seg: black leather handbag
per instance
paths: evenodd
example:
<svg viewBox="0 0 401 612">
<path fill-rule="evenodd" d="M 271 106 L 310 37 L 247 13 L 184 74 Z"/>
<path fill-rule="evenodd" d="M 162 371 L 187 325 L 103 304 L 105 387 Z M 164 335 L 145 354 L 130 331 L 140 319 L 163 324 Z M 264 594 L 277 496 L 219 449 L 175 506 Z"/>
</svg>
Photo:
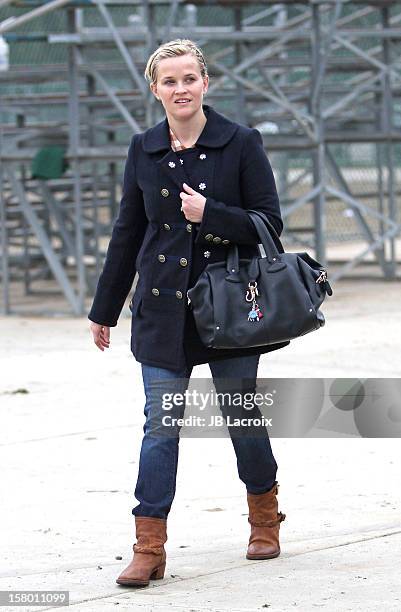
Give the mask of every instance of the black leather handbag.
<svg viewBox="0 0 401 612">
<path fill-rule="evenodd" d="M 319 308 L 327 294 L 332 296 L 332 290 L 327 279 L 327 270 L 305 252 L 299 253 L 285 253 L 279 237 L 265 215 L 261 212 L 247 210 L 254 224 L 265 253 L 250 259 L 239 259 L 237 245 L 233 244 L 228 250 L 226 261 L 209 264 L 199 277 L 195 285 L 187 291 L 188 302 L 192 310 L 199 335 L 206 347 L 220 349 L 258 347 L 290 340 L 318 329 L 324 325 L 325 319 Z"/>
</svg>

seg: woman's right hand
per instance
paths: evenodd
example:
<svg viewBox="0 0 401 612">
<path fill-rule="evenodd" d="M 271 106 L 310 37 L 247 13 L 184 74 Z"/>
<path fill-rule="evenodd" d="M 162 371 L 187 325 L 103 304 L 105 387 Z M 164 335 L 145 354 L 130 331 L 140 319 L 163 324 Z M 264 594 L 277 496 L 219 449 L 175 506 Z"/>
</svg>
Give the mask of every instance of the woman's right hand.
<svg viewBox="0 0 401 612">
<path fill-rule="evenodd" d="M 110 327 L 101 325 L 95 322 L 91 322 L 90 327 L 93 337 L 94 342 L 98 348 L 102 351 L 104 351 L 104 348 L 109 348 L 110 342 Z"/>
</svg>

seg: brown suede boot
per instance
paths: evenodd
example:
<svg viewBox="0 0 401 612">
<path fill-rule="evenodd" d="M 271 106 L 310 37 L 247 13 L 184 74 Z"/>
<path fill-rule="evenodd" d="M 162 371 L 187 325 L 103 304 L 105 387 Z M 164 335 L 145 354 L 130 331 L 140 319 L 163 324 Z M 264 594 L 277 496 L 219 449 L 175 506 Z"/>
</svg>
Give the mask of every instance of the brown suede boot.
<svg viewBox="0 0 401 612">
<path fill-rule="evenodd" d="M 164 548 L 164 544 L 167 540 L 167 519 L 148 517 L 135 516 L 136 532 L 137 542 L 133 545 L 134 555 L 133 559 L 116 580 L 118 584 L 126 586 L 148 586 L 150 579 L 154 580 L 163 578 L 166 564 L 166 553 Z"/>
<path fill-rule="evenodd" d="M 267 492 L 263 494 L 253 494 L 247 493 L 247 498 L 249 509 L 249 514 L 248 521 L 251 526 L 251 531 L 246 558 L 251 560 L 276 558 L 280 554 L 279 535 L 280 523 L 285 520 L 286 515 L 278 511 L 278 504 L 276 496 L 278 492 L 279 485 L 276 481 L 272 488 Z"/>
</svg>

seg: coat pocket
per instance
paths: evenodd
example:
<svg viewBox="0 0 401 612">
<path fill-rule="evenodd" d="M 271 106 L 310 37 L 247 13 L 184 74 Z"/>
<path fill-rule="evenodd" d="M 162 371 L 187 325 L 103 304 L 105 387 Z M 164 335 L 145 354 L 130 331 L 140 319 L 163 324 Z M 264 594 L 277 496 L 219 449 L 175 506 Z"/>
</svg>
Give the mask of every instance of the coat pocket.
<svg viewBox="0 0 401 612">
<path fill-rule="evenodd" d="M 142 296 L 136 291 L 131 299 L 129 303 L 129 308 L 132 314 L 132 316 L 136 316 L 138 313 L 142 300 Z"/>
</svg>

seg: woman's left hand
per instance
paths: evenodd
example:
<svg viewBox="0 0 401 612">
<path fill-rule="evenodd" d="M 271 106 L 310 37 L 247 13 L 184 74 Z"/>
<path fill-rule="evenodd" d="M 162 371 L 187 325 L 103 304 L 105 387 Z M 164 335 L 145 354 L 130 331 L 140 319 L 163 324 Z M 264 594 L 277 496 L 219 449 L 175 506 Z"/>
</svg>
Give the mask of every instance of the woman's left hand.
<svg viewBox="0 0 401 612">
<path fill-rule="evenodd" d="M 186 191 L 180 192 L 180 196 L 182 201 L 181 211 L 182 210 L 184 214 L 186 219 L 194 223 L 200 223 L 202 219 L 205 205 L 206 199 L 203 195 L 197 192 L 184 182 L 183 187 Z"/>
</svg>

